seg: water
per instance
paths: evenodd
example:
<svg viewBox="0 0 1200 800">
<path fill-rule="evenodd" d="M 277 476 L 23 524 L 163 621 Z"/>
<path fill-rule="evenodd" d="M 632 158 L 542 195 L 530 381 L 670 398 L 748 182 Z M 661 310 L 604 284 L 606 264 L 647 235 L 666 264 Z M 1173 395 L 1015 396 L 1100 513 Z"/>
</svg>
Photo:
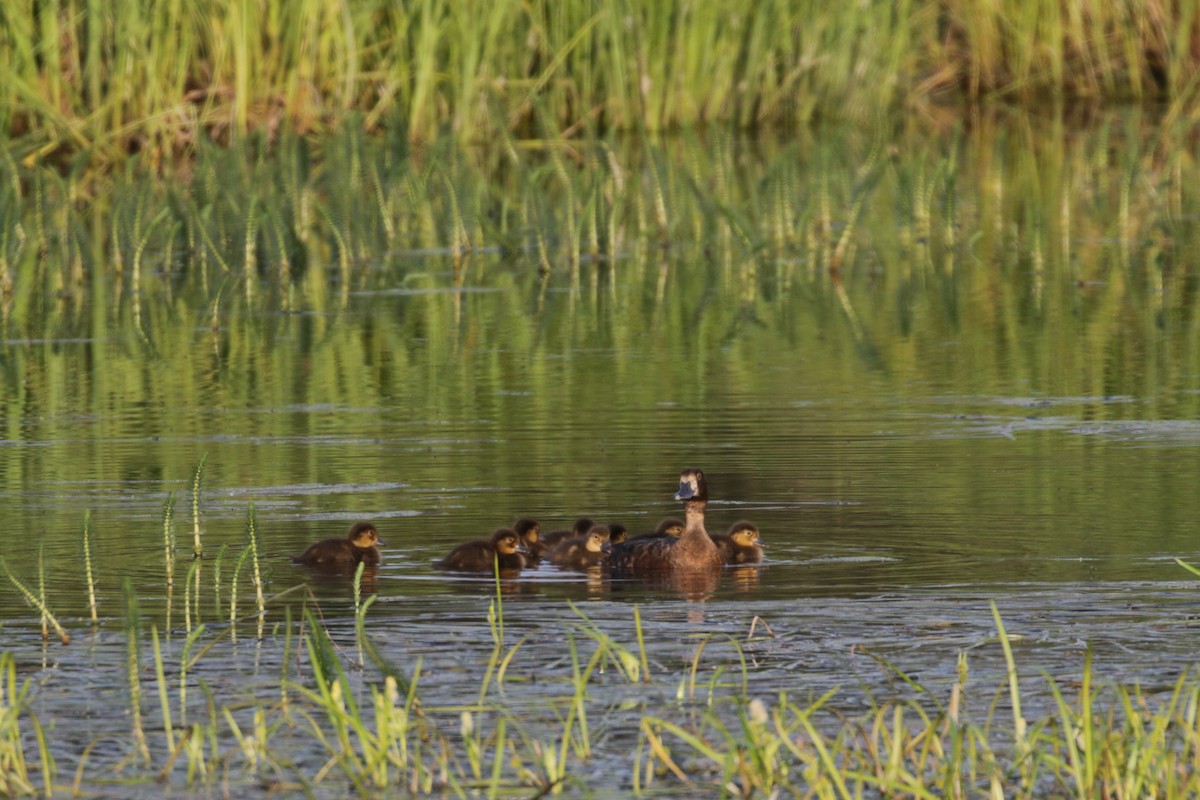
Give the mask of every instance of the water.
<svg viewBox="0 0 1200 800">
<path fill-rule="evenodd" d="M 1090 647 L 1103 678 L 1165 691 L 1194 662 L 1194 588 L 1175 557 L 1200 564 L 1194 521 L 1200 514 L 1200 380 L 1188 254 L 1181 252 L 1164 288 L 1113 265 L 1129 243 L 1077 240 L 1103 280 L 1077 284 L 1068 273 L 997 267 L 980 244 L 957 270 L 892 268 L 920 253 L 877 255 L 888 269 L 861 268 L 840 286 L 821 273 L 806 278 L 784 259 L 753 273 L 691 245 L 540 275 L 527 263 L 487 254 L 456 274 L 442 251 L 380 260 L 341 302 L 307 276 L 291 311 L 229 300 L 211 326 L 211 297 L 184 294 L 147 308 L 148 340 L 135 330 L 125 305 L 97 293 L 81 335 L 25 335 L 11 323 L 1 345 L 0 556 L 33 585 L 38 547 L 45 553 L 48 601 L 77 637 L 70 647 L 41 644 L 36 616 L 6 582 L 0 589 L 5 647 L 40 688 L 33 708 L 44 719 L 80 719 L 70 736 L 52 737 L 63 771 L 73 770 L 83 744 L 127 737 L 124 660 L 121 581 L 133 578 L 144 619 L 171 633 L 167 654 L 178 657 L 191 532 L 191 468 L 208 456 L 200 502 L 204 549 L 200 616 L 226 637 L 193 674 L 236 698 L 265 702 L 279 692 L 286 613 L 316 599 L 349 664 L 354 661 L 349 581 L 318 579 L 288 561 L 309 543 L 371 518 L 386 541 L 384 564 L 368 580 L 370 630 L 384 655 L 407 670 L 422 662 L 422 700 L 451 707 L 475 696 L 493 645 L 487 616 L 494 589 L 491 579 L 442 574 L 431 565 L 457 543 L 529 514 L 553 531 L 584 515 L 640 531 L 681 510 L 672 497 L 680 468 L 704 468 L 710 484 L 709 531 L 748 517 L 759 525 L 768 548 L 764 566 L 728 570 L 718 581 L 686 586 L 600 579 L 542 566 L 501 587 L 509 645 L 524 636 L 504 699 L 536 727 L 572 673 L 563 638 L 581 622 L 572 604 L 614 639 L 634 648 L 633 607 L 641 614 L 654 684 L 630 688 L 608 672 L 596 678 L 609 708 L 596 757 L 583 766 L 593 787 L 623 787 L 640 715 L 673 706 L 703 640 L 703 680 L 729 681 L 746 653 L 752 696 L 817 695 L 837 686 L 845 714 L 913 692 L 898 670 L 944 699 L 965 651 L 982 707 L 1006 674 L 991 607 L 1003 617 L 1027 685 L 1027 716 L 1053 709 L 1041 672 L 1071 681 Z M 270 604 L 264 641 L 244 619 L 233 643 L 211 585 L 212 558 L 223 543 L 225 592 L 253 501 L 270 594 L 310 584 Z M 85 509 L 90 511 L 102 628 L 88 632 L 79 539 Z M 169 594 L 163 581 L 162 505 L 176 491 L 181 583 Z M 274 741 L 310 777 L 327 758 L 308 736 L 281 731 Z M 126 750 L 90 754 L 102 775 Z M 378 677 L 368 669 L 354 677 L 362 693 Z"/>
</svg>

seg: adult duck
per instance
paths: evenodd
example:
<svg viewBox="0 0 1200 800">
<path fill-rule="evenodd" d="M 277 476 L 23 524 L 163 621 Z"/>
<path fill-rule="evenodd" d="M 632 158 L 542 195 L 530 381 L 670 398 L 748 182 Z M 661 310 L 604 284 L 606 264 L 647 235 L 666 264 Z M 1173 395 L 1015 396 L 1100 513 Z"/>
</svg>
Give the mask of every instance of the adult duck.
<svg viewBox="0 0 1200 800">
<path fill-rule="evenodd" d="M 720 553 L 704 526 L 704 515 L 708 498 L 708 487 L 703 472 L 697 469 L 684 469 L 680 475 L 680 485 L 674 498 L 685 502 L 685 529 L 677 539 L 669 536 L 641 539 L 632 539 L 613 548 L 610 561 L 612 571 L 619 575 L 636 575 L 669 572 L 715 571 L 725 563 Z"/>
<path fill-rule="evenodd" d="M 360 563 L 370 566 L 378 565 L 381 561 L 381 554 L 377 545 L 384 544 L 372 522 L 361 521 L 353 524 L 344 538 L 329 538 L 310 545 L 300 555 L 293 557 L 292 561 L 306 566 L 337 569 L 355 567 Z"/>
</svg>

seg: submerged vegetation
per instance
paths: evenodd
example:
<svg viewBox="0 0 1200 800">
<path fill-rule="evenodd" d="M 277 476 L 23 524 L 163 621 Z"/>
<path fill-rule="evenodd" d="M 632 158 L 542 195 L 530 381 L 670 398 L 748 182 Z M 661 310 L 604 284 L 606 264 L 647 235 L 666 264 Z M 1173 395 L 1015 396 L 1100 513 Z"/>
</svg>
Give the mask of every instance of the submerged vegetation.
<svg viewBox="0 0 1200 800">
<path fill-rule="evenodd" d="M 450 130 L 462 141 L 484 141 L 504 132 L 541 137 L 543 124 L 568 135 L 616 129 L 662 130 L 708 122 L 739 126 L 804 123 L 820 118 L 871 120 L 879 109 L 930 107 L 936 102 L 993 96 L 1041 105 L 1047 100 L 1168 100 L 1180 114 L 1194 111 L 1200 95 L 1195 78 L 1200 61 L 1200 15 L 1194 3 L 984 3 L 977 0 L 874 0 L 837 4 L 799 0 L 592 3 L 585 0 L 402 3 L 240 0 L 185 2 L 55 0 L 10 3 L 0 20 L 0 130 L 22 137 L 21 153 L 36 159 L 79 152 L 109 162 L 134 149 L 159 159 L 194 149 L 207 136 L 226 141 L 248 131 L 329 132 L 354 112 L 368 132 L 403 119 L 408 137 L 431 142 Z"/>
</svg>

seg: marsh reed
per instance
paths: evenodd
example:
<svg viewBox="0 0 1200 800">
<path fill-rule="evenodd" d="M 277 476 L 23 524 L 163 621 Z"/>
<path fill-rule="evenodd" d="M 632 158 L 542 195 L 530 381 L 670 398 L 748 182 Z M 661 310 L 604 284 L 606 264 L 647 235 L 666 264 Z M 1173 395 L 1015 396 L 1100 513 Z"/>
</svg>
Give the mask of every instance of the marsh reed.
<svg viewBox="0 0 1200 800">
<path fill-rule="evenodd" d="M 606 130 L 659 131 L 715 122 L 740 127 L 805 123 L 822 117 L 869 121 L 878 111 L 997 96 L 1011 102 L 1168 100 L 1177 115 L 1195 110 L 1200 20 L 1194 4 L 982 4 L 974 0 L 830 4 L 801 0 L 764 0 L 748 6 L 735 0 L 714 0 L 705 4 L 620 2 L 598 6 L 580 0 L 499 0 L 462 15 L 448 0 L 386 5 L 353 0 L 335 8 L 314 0 L 272 6 L 212 0 L 194 3 L 115 0 L 100 15 L 82 0 L 55 0 L 43 5 L 18 4 L 0 20 L 0 52 L 7 78 L 0 86 L 0 131 L 22 134 L 21 158 L 63 158 L 86 151 L 93 162 L 111 162 L 136 149 L 160 165 L 209 137 L 228 142 L 252 132 L 327 132 L 348 119 L 367 132 L 396 126 L 406 138 L 431 142 L 448 129 L 461 141 L 540 140 L 547 125 L 577 140 L 581 133 Z M 260 225 L 269 219 L 252 203 L 246 209 L 241 261 L 254 259 Z M 43 42 L 57 43 L 54 59 L 41 52 Z"/>
</svg>

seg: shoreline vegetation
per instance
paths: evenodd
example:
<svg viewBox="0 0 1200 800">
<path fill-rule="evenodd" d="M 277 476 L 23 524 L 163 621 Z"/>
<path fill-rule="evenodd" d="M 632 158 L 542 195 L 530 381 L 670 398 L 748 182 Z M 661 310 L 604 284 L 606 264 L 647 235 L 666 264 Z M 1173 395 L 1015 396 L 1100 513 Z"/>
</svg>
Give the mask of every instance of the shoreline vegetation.
<svg viewBox="0 0 1200 800">
<path fill-rule="evenodd" d="M 65 163 L 81 154 L 94 164 L 111 164 L 139 152 L 160 166 L 190 154 L 206 138 L 225 144 L 253 131 L 272 139 L 283 132 L 324 135 L 352 119 L 367 133 L 402 124 L 407 139 L 429 143 L 451 135 L 461 144 L 495 141 L 502 133 L 519 141 L 564 140 L 618 131 L 664 131 L 709 124 L 740 128 L 791 126 L 821 120 L 872 121 L 888 110 L 960 117 L 962 104 L 991 98 L 1027 107 L 1143 101 L 1163 105 L 1170 117 L 1186 117 L 1200 111 L 1200 10 L 1195 3 L 984 3 L 977 0 L 872 0 L 842 4 L 784 0 L 646 3 L 636 0 L 599 4 L 577 0 L 403 3 L 239 0 L 114 0 L 52 0 L 10 3 L 0 17 L 0 130 L 13 141 L 19 161 Z"/>
</svg>

